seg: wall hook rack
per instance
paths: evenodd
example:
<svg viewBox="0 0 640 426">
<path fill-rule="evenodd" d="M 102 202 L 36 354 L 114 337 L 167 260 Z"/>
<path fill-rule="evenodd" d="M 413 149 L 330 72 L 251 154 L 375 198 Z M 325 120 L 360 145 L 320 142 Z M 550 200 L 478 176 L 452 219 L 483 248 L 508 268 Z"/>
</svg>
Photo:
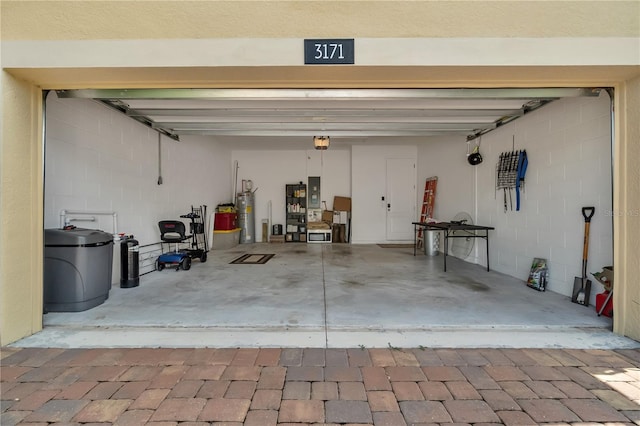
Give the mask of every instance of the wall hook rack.
<svg viewBox="0 0 640 426">
<path fill-rule="evenodd" d="M 507 212 L 508 207 L 513 211 L 513 198 L 512 194 L 515 189 L 516 195 L 516 211 L 520 211 L 521 199 L 520 191 L 524 189 L 526 171 L 528 164 L 528 160 L 526 150 L 518 150 L 520 151 L 511 150 L 513 151 L 500 153 L 496 169 L 496 191 L 503 190 L 503 195 L 504 211 Z"/>
</svg>

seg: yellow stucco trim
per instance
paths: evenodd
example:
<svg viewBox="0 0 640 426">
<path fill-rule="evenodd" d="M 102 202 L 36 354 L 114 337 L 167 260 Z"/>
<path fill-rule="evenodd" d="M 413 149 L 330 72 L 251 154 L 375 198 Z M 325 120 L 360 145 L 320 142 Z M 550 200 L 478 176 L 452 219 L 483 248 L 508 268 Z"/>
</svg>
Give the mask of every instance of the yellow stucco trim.
<svg viewBox="0 0 640 426">
<path fill-rule="evenodd" d="M 33 81 L 47 89 L 128 88 L 168 87 L 173 88 L 238 88 L 240 83 L 243 88 L 408 88 L 421 87 L 432 88 L 467 87 L 606 87 L 617 81 L 625 81 L 640 74 L 640 66 L 595 66 L 515 67 L 511 66 L 477 67 L 473 66 L 459 67 L 363 67 L 359 66 L 326 68 L 297 66 L 299 67 L 221 67 L 103 68 L 16 68 L 8 70 L 14 75 L 27 81 Z"/>
<path fill-rule="evenodd" d="M 640 3 L 634 0 L 624 1 L 525 1 L 521 0 L 481 1 L 440 0 L 426 1 L 332 0 L 246 1 L 179 1 L 42 1 L 2 0 L 2 38 L 6 40 L 55 40 L 204 38 L 351 37 L 355 34 L 361 37 L 588 37 L 636 36 L 639 30 Z"/>
<path fill-rule="evenodd" d="M 614 237 L 615 241 L 614 252 L 614 331 L 640 341 L 640 263 L 638 258 L 640 251 L 640 240 L 637 236 L 640 225 L 640 168 L 637 161 L 640 156 L 640 128 L 638 124 L 640 115 L 640 76 L 621 84 L 615 104 L 617 133 L 614 157 Z"/>
<path fill-rule="evenodd" d="M 0 225 L 2 229 L 0 236 L 0 343 L 5 344 L 36 332 L 42 329 L 43 219 L 43 172 L 42 106 L 41 91 L 36 87 L 2 72 L 2 93 L 3 111 L 2 141 L 0 145 Z"/>
</svg>

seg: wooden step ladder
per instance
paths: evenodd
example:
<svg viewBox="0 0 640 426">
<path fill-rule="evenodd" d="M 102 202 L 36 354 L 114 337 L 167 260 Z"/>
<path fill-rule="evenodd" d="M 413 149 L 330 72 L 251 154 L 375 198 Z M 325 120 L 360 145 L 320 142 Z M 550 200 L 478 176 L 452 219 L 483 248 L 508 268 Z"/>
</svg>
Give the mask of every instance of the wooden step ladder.
<svg viewBox="0 0 640 426">
<path fill-rule="evenodd" d="M 426 179 L 422 206 L 420 216 L 420 222 L 425 222 L 429 218 L 433 218 L 433 214 L 435 202 L 436 191 L 438 178 L 437 175 Z M 419 227 L 416 241 L 418 248 L 424 248 L 424 234 L 423 227 Z"/>
</svg>

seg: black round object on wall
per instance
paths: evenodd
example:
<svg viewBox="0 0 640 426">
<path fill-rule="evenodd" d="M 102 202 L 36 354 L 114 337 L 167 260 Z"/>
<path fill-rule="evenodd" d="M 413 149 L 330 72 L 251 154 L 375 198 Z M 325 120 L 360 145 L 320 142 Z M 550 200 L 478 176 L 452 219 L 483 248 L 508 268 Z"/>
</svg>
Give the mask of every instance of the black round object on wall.
<svg viewBox="0 0 640 426">
<path fill-rule="evenodd" d="M 467 157 L 469 164 L 474 165 L 474 166 L 479 164 L 482 163 L 483 159 L 480 153 L 476 152 L 474 152 Z"/>
</svg>

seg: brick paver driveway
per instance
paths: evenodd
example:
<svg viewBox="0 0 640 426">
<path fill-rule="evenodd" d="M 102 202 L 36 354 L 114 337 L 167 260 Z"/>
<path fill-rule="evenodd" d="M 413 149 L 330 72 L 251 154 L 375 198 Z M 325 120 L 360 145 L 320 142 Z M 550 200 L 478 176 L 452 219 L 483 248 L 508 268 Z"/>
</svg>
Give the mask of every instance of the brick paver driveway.
<svg viewBox="0 0 640 426">
<path fill-rule="evenodd" d="M 541 424 L 640 424 L 640 350 L 498 349 L 274 349 L 31 349 L 3 348 L 1 373 L 2 425 L 25 424 L 78 424 L 247 425 L 360 424 L 397 426 L 419 424 L 499 424 L 518 425 Z"/>
</svg>

